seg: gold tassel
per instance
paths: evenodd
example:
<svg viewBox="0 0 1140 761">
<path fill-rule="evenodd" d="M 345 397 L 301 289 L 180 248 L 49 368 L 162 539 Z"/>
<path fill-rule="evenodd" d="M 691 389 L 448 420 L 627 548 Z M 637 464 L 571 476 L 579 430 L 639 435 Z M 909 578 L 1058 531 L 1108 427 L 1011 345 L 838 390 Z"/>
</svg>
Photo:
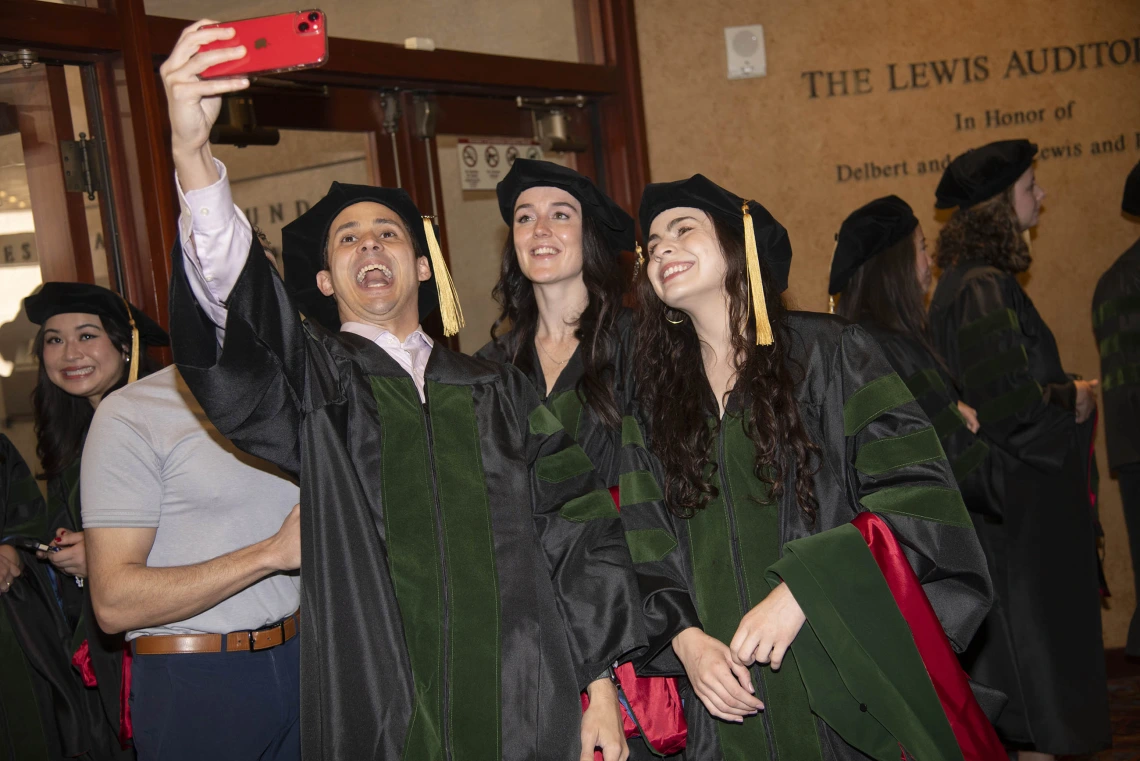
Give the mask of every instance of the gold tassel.
<svg viewBox="0 0 1140 761">
<path fill-rule="evenodd" d="M 752 221 L 747 200 L 742 206 L 745 242 L 745 251 L 751 296 L 753 303 L 756 321 L 756 345 L 771 345 L 775 342 L 768 317 L 761 276 L 759 258 Z"/>
<path fill-rule="evenodd" d="M 639 274 L 645 263 L 645 258 L 640 244 L 635 243 L 635 250 L 637 257 L 635 268 L 633 275 L 632 282 L 636 283 Z"/>
<path fill-rule="evenodd" d="M 130 356 L 130 365 L 127 384 L 135 382 L 138 378 L 140 361 L 140 333 L 138 329 L 129 303 L 124 297 L 120 296 L 126 308 L 128 319 L 132 333 L 132 344 Z"/>
<path fill-rule="evenodd" d="M 433 217 L 423 216 L 424 230 L 428 245 L 432 267 L 435 279 L 445 336 L 455 336 L 465 324 L 457 292 L 449 272 L 433 228 Z"/>
<path fill-rule="evenodd" d="M 829 295 L 829 314 L 835 314 L 836 299 L 834 295 Z"/>
</svg>

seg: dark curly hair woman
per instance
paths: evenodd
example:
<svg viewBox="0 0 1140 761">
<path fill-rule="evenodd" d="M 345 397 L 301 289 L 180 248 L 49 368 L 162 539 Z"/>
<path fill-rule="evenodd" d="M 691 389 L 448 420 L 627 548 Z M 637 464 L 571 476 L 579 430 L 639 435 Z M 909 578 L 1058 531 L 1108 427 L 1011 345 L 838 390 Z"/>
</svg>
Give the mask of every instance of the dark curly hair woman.
<svg viewBox="0 0 1140 761">
<path fill-rule="evenodd" d="M 167 334 L 153 321 L 114 292 L 99 286 L 81 283 L 49 282 L 23 302 L 30 321 L 41 326 L 32 348 L 40 366 L 32 400 L 42 477 L 48 480 L 48 520 L 40 540 L 53 550 L 37 554 L 53 567 L 52 584 L 68 633 L 67 644 L 86 640 L 87 666 L 97 679 L 98 693 L 88 691 L 79 697 L 94 704 L 84 707 L 66 705 L 63 709 L 72 714 L 80 710 L 87 720 L 80 726 L 73 716 L 60 724 L 72 733 L 64 745 L 77 750 L 68 756 L 88 752 L 97 758 L 133 757 L 133 751 L 123 751 L 120 740 L 123 727 L 120 702 L 123 637 L 108 637 L 97 628 L 84 582 L 87 570 L 80 501 L 79 476 L 83 447 L 95 408 L 106 395 L 156 368 L 145 352 L 146 346 L 167 344 Z"/>
<path fill-rule="evenodd" d="M 682 550 L 701 627 L 683 630 L 671 644 L 694 694 L 686 702 L 691 758 L 863 759 L 888 747 L 929 758 L 958 752 L 946 711 L 969 710 L 975 724 L 985 722 L 959 671 L 962 703 L 945 709 L 928 682 L 915 642 L 870 547 L 894 546 L 894 571 L 925 592 L 942 625 L 931 628 L 944 651 L 966 646 L 989 606 L 990 590 L 984 559 L 937 437 L 928 419 L 866 331 L 833 316 L 787 310 L 783 300 L 792 255 L 786 230 L 764 209 L 696 175 L 686 180 L 647 187 L 639 211 L 649 259 L 637 287 L 640 302 L 637 327 L 638 385 L 653 452 L 660 458 L 676 543 Z"/>
<path fill-rule="evenodd" d="M 1012 665 L 1003 659 L 982 659 L 972 665 L 974 679 L 1008 688 L 1009 702 L 996 724 L 1005 741 L 1019 750 L 1022 761 L 1041 761 L 1059 755 L 1085 755 L 1109 746 L 1110 734 L 1101 624 L 1097 545 L 1099 530 L 1089 497 L 1094 464 L 1091 453 L 1097 382 L 1079 380 L 1065 372 L 1053 334 L 1016 278 L 1031 265 L 1028 231 L 1036 226 L 1045 192 L 1037 183 L 1033 162 L 1038 148 L 1024 139 L 992 143 L 956 157 L 945 171 L 936 192 L 937 207 L 955 210 L 938 237 L 937 262 L 944 270 L 928 310 L 933 341 L 954 375 L 962 380 L 962 399 L 977 410 L 980 427 L 1002 452 L 999 488 L 1004 495 L 1002 515 L 978 527 L 985 550 L 1001 561 L 994 568 L 995 590 L 1008 614 L 1008 626 L 982 630 L 982 639 L 1004 638 L 1017 657 Z"/>
<path fill-rule="evenodd" d="M 634 250 L 634 219 L 582 174 L 552 162 L 517 159 L 497 189 L 501 214 L 509 229 L 503 248 L 501 274 L 493 293 L 503 310 L 492 328 L 492 340 L 476 356 L 517 366 L 528 377 L 551 412 L 576 441 L 620 503 L 622 517 L 645 602 L 645 623 L 652 650 L 659 651 L 682 629 L 697 621 L 684 586 L 679 553 L 662 551 L 660 537 L 667 536 L 668 515 L 650 474 L 652 461 L 642 446 L 634 405 L 631 311 L 621 305 L 626 287 L 620 264 L 622 252 Z M 633 712 L 671 714 L 668 706 L 679 704 L 674 681 L 645 684 L 646 690 L 632 690 L 633 666 L 623 664 L 617 670 L 628 694 L 653 694 L 653 701 L 634 700 Z M 674 730 L 651 732 L 648 737 L 628 743 L 632 759 L 647 759 L 683 748 L 682 718 L 677 710 Z M 654 485 L 648 490 L 640 487 L 647 481 Z M 645 723 L 651 731 L 660 725 Z"/>
</svg>

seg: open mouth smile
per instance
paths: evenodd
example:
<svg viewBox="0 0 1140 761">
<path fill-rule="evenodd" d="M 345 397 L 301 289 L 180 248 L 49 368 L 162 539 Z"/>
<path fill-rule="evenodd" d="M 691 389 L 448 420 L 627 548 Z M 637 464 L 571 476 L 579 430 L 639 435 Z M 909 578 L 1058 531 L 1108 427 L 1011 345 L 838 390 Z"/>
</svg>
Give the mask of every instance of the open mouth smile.
<svg viewBox="0 0 1140 761">
<path fill-rule="evenodd" d="M 356 276 L 356 280 L 357 284 L 369 288 L 378 288 L 390 286 L 394 279 L 394 276 L 390 268 L 383 264 L 376 262 L 372 262 L 361 267 Z"/>
<path fill-rule="evenodd" d="M 670 265 L 662 271 L 662 281 L 664 282 L 692 268 L 693 264 L 691 261 L 686 263 L 678 263 Z"/>
</svg>

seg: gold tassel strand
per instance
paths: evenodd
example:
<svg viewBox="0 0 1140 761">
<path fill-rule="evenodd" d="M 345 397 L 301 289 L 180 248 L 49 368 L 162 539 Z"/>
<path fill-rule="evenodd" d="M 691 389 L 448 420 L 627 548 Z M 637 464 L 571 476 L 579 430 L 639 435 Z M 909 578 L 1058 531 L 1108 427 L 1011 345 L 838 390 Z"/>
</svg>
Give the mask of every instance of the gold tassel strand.
<svg viewBox="0 0 1140 761">
<path fill-rule="evenodd" d="M 140 333 L 133 316 L 129 302 L 124 297 L 120 296 L 126 308 L 129 323 L 131 328 L 132 336 L 132 344 L 130 356 L 130 365 L 127 384 L 135 382 L 138 378 L 140 367 Z"/>
<path fill-rule="evenodd" d="M 756 320 L 756 345 L 771 345 L 775 342 L 768 316 L 762 281 L 758 252 L 752 220 L 749 210 L 749 202 L 745 201 L 742 206 L 745 243 L 745 251 L 751 296 Z"/>
<path fill-rule="evenodd" d="M 635 243 L 635 251 L 637 258 L 635 268 L 631 282 L 635 284 L 640 273 L 646 261 L 640 244 Z"/>
<path fill-rule="evenodd" d="M 834 266 L 834 260 L 838 247 L 838 232 L 835 235 L 835 245 L 830 260 L 828 272 L 829 279 Z M 836 298 L 834 295 L 829 295 L 829 314 L 835 314 Z"/>
<path fill-rule="evenodd" d="M 437 288 L 440 310 L 445 336 L 455 336 L 465 324 L 457 292 L 449 272 L 434 231 L 433 218 L 429 216 L 423 216 L 424 229 Z"/>
</svg>

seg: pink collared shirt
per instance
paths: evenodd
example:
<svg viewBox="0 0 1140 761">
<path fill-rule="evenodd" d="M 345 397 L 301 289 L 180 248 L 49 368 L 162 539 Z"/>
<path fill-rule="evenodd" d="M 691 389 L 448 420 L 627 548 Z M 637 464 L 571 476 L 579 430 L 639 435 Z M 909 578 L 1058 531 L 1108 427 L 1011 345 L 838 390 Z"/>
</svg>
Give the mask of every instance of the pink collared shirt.
<svg viewBox="0 0 1140 761">
<path fill-rule="evenodd" d="M 234 204 L 224 163 L 214 159 L 220 177 L 219 181 L 205 188 L 183 192 L 176 174 L 176 183 L 181 210 L 179 225 L 181 243 L 188 281 L 196 300 L 216 327 L 219 346 L 223 343 L 227 311 L 225 304 L 245 264 L 252 239 L 252 229 L 243 212 Z M 425 371 L 434 343 L 419 327 L 402 342 L 391 332 L 374 326 L 355 322 L 345 322 L 340 330 L 359 335 L 377 344 L 412 377 L 420 397 L 424 401 Z"/>
</svg>

